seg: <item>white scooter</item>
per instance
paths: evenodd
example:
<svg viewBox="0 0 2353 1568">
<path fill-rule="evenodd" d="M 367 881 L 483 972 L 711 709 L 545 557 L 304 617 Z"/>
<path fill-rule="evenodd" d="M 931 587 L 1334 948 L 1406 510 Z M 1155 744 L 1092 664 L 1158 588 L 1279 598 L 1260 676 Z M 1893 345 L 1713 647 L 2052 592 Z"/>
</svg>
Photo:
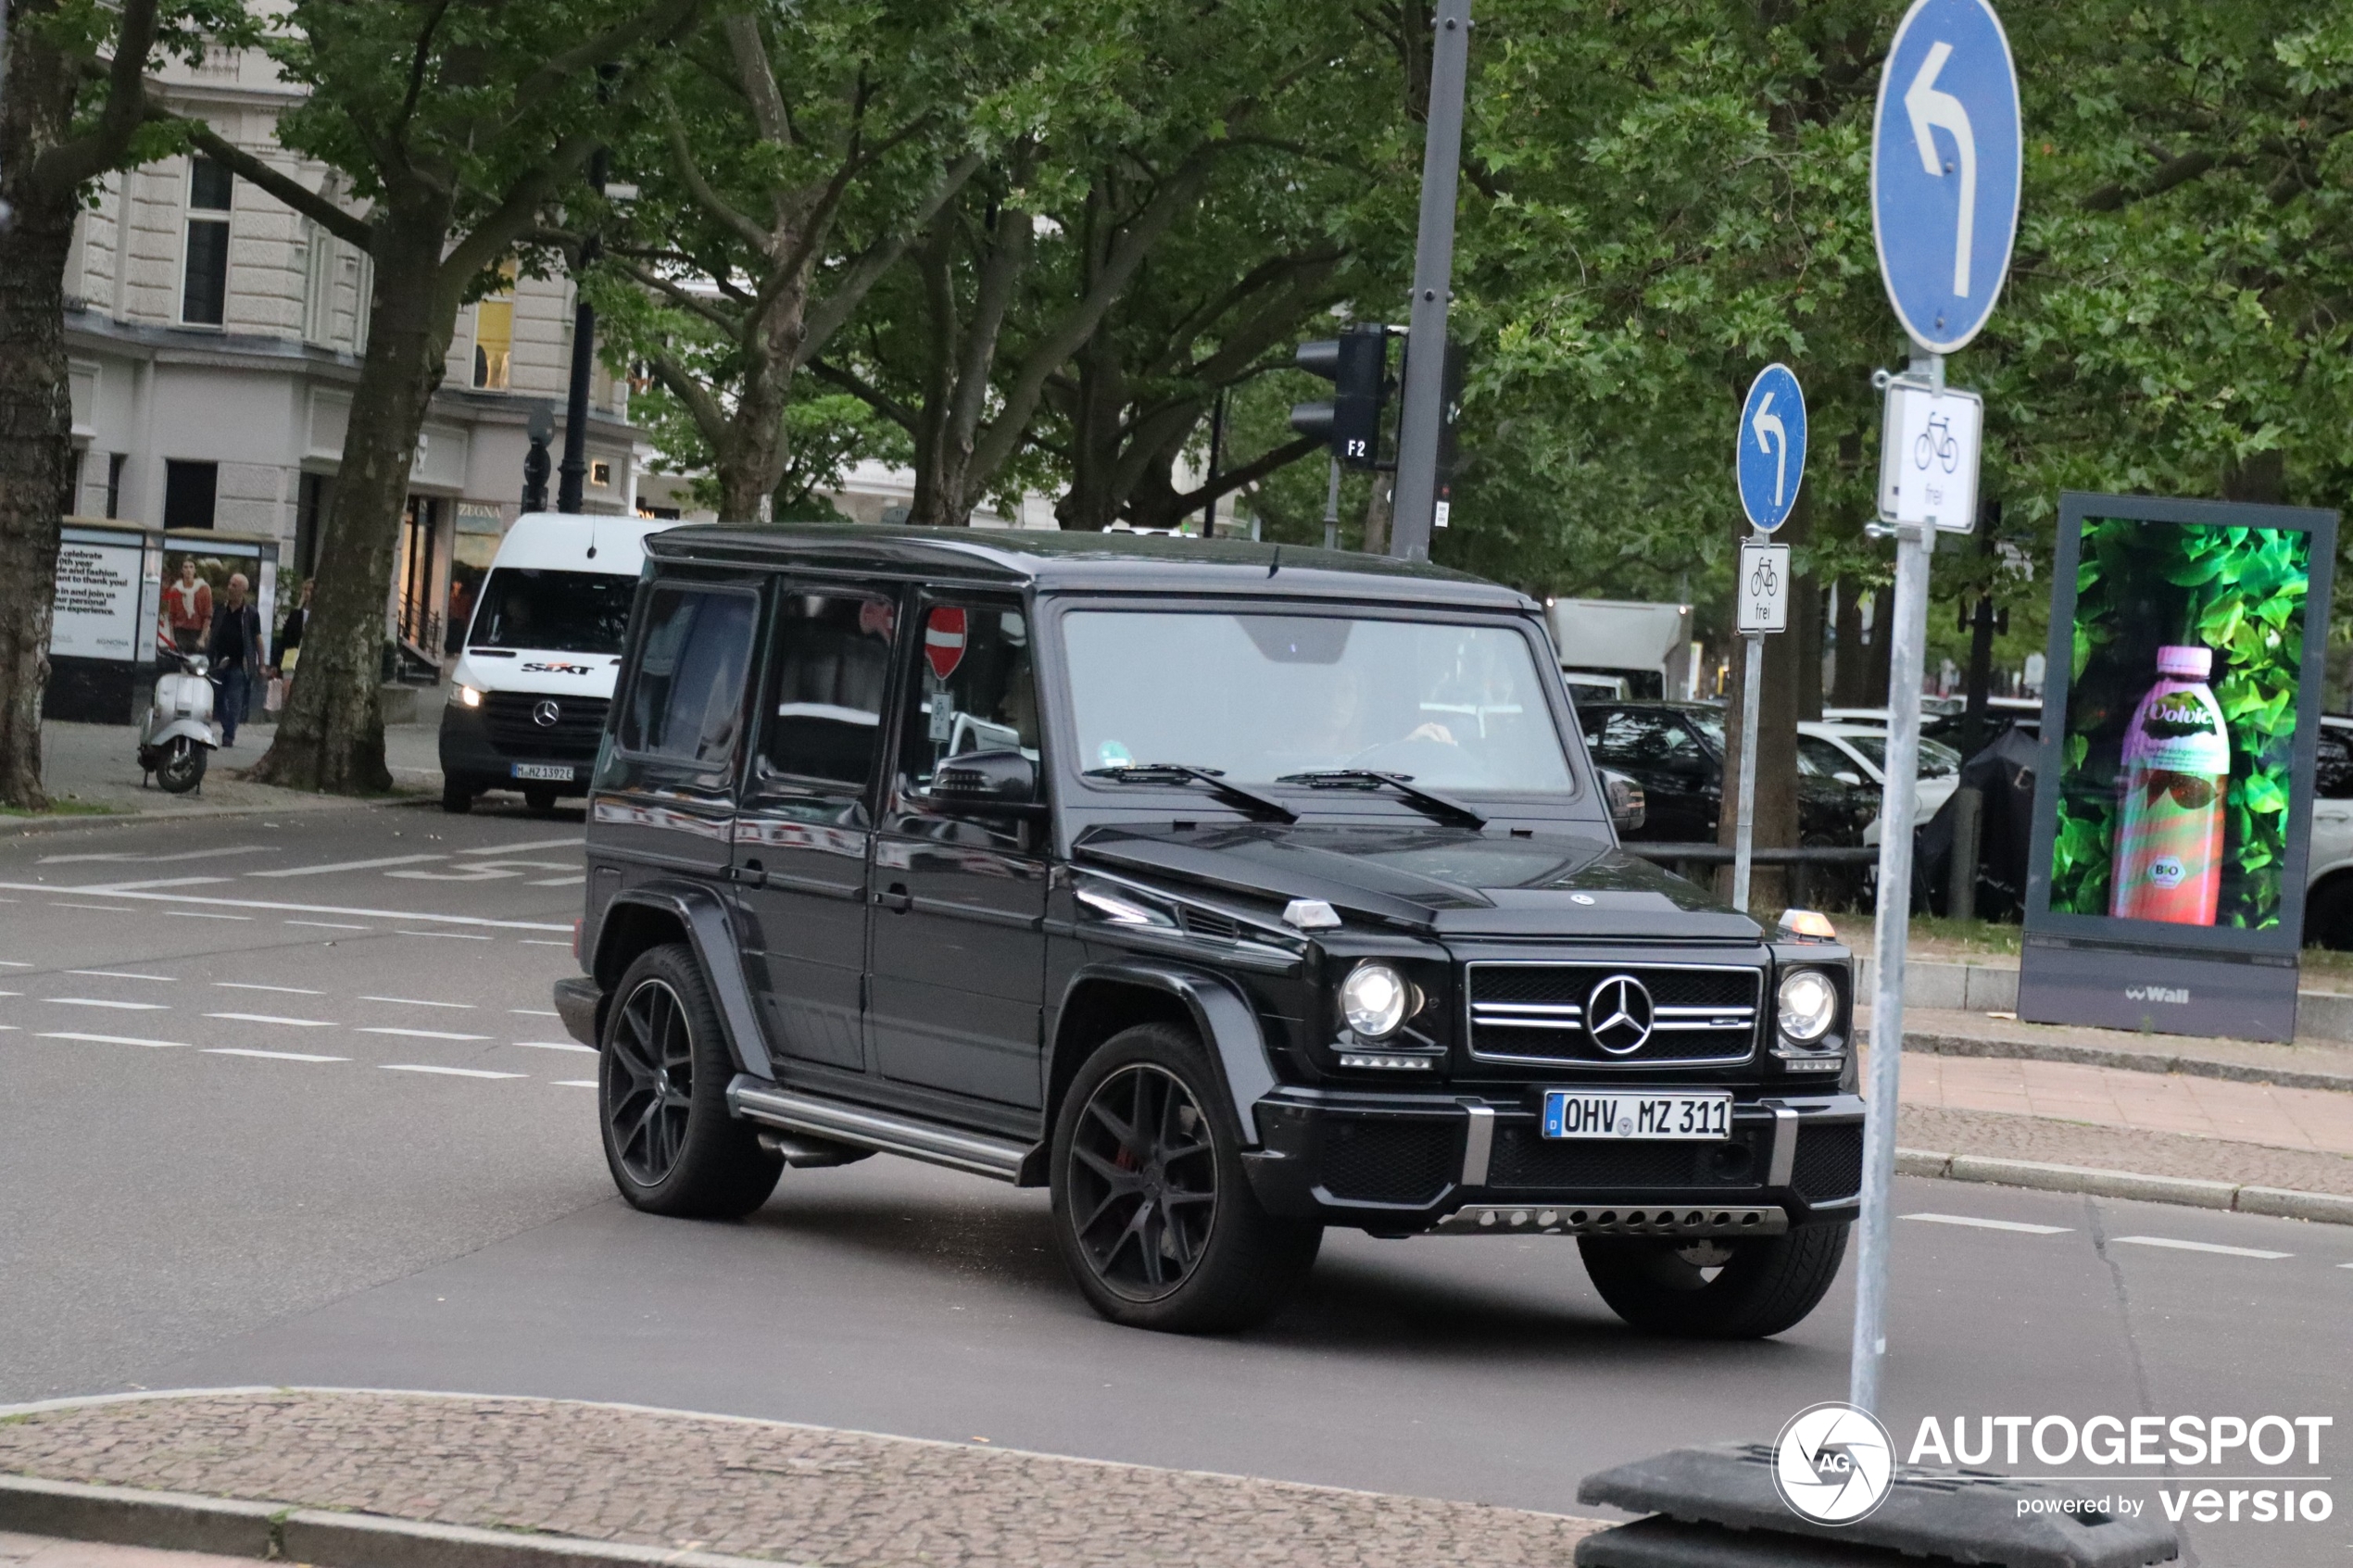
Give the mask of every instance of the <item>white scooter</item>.
<svg viewBox="0 0 2353 1568">
<path fill-rule="evenodd" d="M 138 742 L 138 759 L 145 774 L 153 774 L 157 784 L 168 793 L 183 794 L 199 786 L 219 737 L 213 724 L 214 696 L 208 658 L 160 649 L 161 657 L 175 669 L 169 669 L 158 678 Z"/>
</svg>

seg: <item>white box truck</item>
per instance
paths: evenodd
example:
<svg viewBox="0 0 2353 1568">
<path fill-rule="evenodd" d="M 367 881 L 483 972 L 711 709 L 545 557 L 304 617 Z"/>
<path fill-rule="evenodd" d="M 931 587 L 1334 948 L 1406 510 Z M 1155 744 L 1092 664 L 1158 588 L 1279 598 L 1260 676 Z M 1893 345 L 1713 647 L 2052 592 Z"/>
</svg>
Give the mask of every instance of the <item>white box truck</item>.
<svg viewBox="0 0 2353 1568">
<path fill-rule="evenodd" d="M 1625 696 L 1683 698 L 1692 695 L 1693 660 L 1692 607 L 1681 604 L 1564 598 L 1548 601 L 1547 615 L 1564 675 L 1574 687 L 1580 674 L 1623 682 Z"/>
</svg>

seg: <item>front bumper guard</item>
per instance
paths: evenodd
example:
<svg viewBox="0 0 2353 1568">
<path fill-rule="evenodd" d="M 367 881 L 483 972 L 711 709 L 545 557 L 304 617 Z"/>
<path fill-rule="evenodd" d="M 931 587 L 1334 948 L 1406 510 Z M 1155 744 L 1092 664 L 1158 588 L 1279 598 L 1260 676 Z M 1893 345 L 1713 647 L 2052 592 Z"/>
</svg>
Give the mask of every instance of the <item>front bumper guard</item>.
<svg viewBox="0 0 2353 1568">
<path fill-rule="evenodd" d="M 1663 1206 L 1645 1197 L 1623 1201 L 1572 1205 L 1467 1205 L 1440 1219 L 1428 1234 L 1444 1236 L 1540 1235 L 1696 1237 L 1782 1235 L 1790 1229 L 1787 1211 L 1779 1206 Z"/>
</svg>

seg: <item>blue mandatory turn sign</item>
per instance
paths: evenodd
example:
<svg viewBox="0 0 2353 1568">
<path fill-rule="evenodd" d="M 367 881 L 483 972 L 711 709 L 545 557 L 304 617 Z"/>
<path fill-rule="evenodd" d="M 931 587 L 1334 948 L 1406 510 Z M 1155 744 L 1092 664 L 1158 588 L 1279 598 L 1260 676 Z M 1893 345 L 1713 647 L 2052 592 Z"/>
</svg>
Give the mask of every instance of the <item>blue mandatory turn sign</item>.
<svg viewBox="0 0 2353 1568">
<path fill-rule="evenodd" d="M 1806 413 L 1802 391 L 1794 373 L 1778 361 L 1761 371 L 1751 387 L 1741 413 L 1737 436 L 1736 473 L 1741 501 L 1748 520 L 1757 530 L 1770 533 L 1787 520 L 1795 503 L 1802 482 L 1807 439 Z"/>
<path fill-rule="evenodd" d="M 2016 232 L 2021 180 L 2022 132 L 2016 73 L 2005 32 L 1987 0 L 1916 0 L 1897 29 L 1881 82 L 1873 139 L 1872 205 L 1875 235 L 1885 287 L 1899 320 L 1913 338 L 1933 353 L 1952 353 L 1973 338 L 1988 319 L 2005 278 Z"/>
</svg>

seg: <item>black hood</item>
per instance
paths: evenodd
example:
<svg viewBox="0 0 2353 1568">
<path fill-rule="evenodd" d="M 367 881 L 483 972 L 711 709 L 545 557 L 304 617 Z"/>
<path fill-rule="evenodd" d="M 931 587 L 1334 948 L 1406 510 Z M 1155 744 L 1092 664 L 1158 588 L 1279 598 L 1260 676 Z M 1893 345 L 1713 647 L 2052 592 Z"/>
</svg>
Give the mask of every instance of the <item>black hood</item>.
<svg viewBox="0 0 2353 1568">
<path fill-rule="evenodd" d="M 1077 859 L 1164 882 L 1178 881 L 1273 900 L 1323 899 L 1340 910 L 1445 935 L 1755 942 L 1763 934 L 1756 922 L 1718 904 L 1693 885 L 1598 839 L 1565 835 L 1518 840 L 1436 826 L 1252 822 L 1182 832 L 1172 827 L 1102 827 L 1083 833 L 1075 847 Z"/>
</svg>

